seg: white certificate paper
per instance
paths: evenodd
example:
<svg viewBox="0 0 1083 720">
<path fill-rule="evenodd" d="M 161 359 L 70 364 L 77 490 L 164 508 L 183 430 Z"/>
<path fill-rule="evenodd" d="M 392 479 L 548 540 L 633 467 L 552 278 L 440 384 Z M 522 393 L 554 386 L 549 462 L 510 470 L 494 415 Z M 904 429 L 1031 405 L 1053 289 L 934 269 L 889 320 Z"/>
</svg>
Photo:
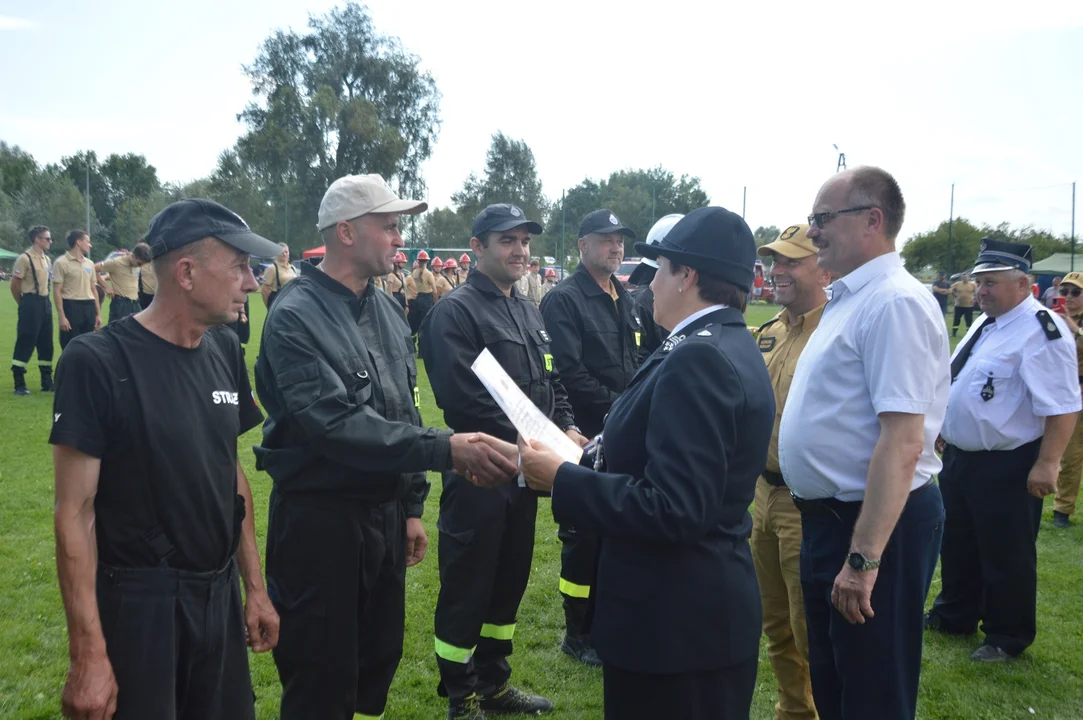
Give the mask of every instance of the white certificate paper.
<svg viewBox="0 0 1083 720">
<path fill-rule="evenodd" d="M 473 371 L 522 437 L 527 440 L 537 440 L 552 449 L 566 461 L 578 464 L 583 452 L 581 448 L 546 417 L 525 395 L 500 365 L 488 349 L 484 349 L 471 366 Z"/>
</svg>

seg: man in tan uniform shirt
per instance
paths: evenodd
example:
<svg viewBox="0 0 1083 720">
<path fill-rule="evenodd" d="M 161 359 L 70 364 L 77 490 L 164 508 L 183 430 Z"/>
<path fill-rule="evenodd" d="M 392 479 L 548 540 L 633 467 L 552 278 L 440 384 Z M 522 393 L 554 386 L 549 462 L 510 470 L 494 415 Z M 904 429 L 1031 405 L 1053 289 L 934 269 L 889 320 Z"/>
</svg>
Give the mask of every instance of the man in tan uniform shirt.
<svg viewBox="0 0 1083 720">
<path fill-rule="evenodd" d="M 386 290 L 399 304 L 402 308 L 405 315 L 407 307 L 407 294 L 405 266 L 406 262 L 406 256 L 400 251 L 395 255 L 393 263 L 393 271 L 386 276 Z"/>
<path fill-rule="evenodd" d="M 110 303 L 108 322 L 114 322 L 122 318 L 140 311 L 139 296 L 139 269 L 150 263 L 150 247 L 145 243 L 138 243 L 130 253 L 118 256 L 95 265 L 95 269 L 109 274 L 113 291 Z"/>
<path fill-rule="evenodd" d="M 157 279 L 153 267 L 153 263 L 148 263 L 140 267 L 138 280 L 139 284 L 139 302 L 142 309 L 147 309 L 150 305 L 157 291 Z"/>
<path fill-rule="evenodd" d="M 808 225 L 794 225 L 784 230 L 776 241 L 760 248 L 758 255 L 775 258 L 770 273 L 775 282 L 777 300 L 785 309 L 756 332 L 757 341 L 772 380 L 776 404 L 775 424 L 769 446 L 766 470 L 758 481 L 755 495 L 751 547 L 760 588 L 763 617 L 763 629 L 768 641 L 768 656 L 775 674 L 778 688 L 776 720 L 814 720 L 817 715 L 811 691 L 807 635 L 800 575 L 801 518 L 780 471 L 778 452 L 779 425 L 798 359 L 821 317 L 827 300 L 824 289 L 830 280 L 828 274 L 818 266 L 815 246 L 807 237 Z"/>
<path fill-rule="evenodd" d="M 412 276 L 415 287 L 416 296 L 411 298 L 408 292 L 409 305 L 408 312 L 408 317 L 412 332 L 416 336 L 425 316 L 435 303 L 436 279 L 433 273 L 429 268 L 429 254 L 423 249 L 418 255 L 417 259 L 419 266 L 413 271 Z"/>
<path fill-rule="evenodd" d="M 542 278 L 540 274 L 540 262 L 537 258 L 531 261 L 529 272 L 525 275 L 527 286 L 526 296 L 539 307 L 544 293 L 542 291 Z"/>
<path fill-rule="evenodd" d="M 54 284 L 53 291 L 60 329 L 59 340 L 62 350 L 75 336 L 100 329 L 102 323 L 99 298 L 96 290 L 97 274 L 94 265 L 88 256 L 92 247 L 89 234 L 81 230 L 71 230 L 66 237 L 70 250 L 53 264 Z"/>
<path fill-rule="evenodd" d="M 265 271 L 261 287 L 261 294 L 266 308 L 270 308 L 279 291 L 289 282 L 296 278 L 296 273 L 290 262 L 290 255 L 289 246 L 285 243 L 278 244 L 284 250 Z"/>
<path fill-rule="evenodd" d="M 1075 512 L 1083 471 L 1083 422 L 1077 422 L 1069 443 L 1062 457 L 1056 488 L 1053 518 L 1054 528 L 1067 528 L 1070 524 L 1070 518 Z M 1066 306 L 1062 316 L 1075 338 L 1079 362 L 1078 373 L 1083 386 L 1083 323 L 1083 272 L 1069 272 L 1061 281 L 1058 288 L 1059 296 L 1065 298 Z"/>
<path fill-rule="evenodd" d="M 46 252 L 52 244 L 50 229 L 44 226 L 33 226 L 28 233 L 32 246 L 15 260 L 10 285 L 11 293 L 18 307 L 17 336 L 13 353 L 12 367 L 15 394 L 21 396 L 30 395 L 25 383 L 25 374 L 31 356 L 36 347 L 43 392 L 53 391 L 52 370 L 53 347 L 52 314 L 48 300 L 50 288 L 51 264 Z"/>
<path fill-rule="evenodd" d="M 964 272 L 959 279 L 951 287 L 955 305 L 952 328 L 952 337 L 956 335 L 961 319 L 965 317 L 967 329 L 973 324 L 973 313 L 975 300 L 976 284 L 969 279 L 969 274 Z"/>
</svg>

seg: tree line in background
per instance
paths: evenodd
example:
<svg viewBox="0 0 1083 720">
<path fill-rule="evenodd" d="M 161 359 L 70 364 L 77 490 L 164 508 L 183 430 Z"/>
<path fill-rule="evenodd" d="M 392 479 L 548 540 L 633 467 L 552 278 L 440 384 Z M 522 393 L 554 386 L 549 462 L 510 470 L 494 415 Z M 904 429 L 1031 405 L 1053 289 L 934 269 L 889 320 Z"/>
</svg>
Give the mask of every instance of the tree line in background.
<svg viewBox="0 0 1083 720">
<path fill-rule="evenodd" d="M 1012 228 L 1006 222 L 996 226 L 986 225 L 976 225 L 964 218 L 955 218 L 950 224 L 950 244 L 949 239 L 949 221 L 944 221 L 936 229 L 912 236 L 903 247 L 900 253 L 907 269 L 913 274 L 932 273 L 942 270 L 952 274 L 971 268 L 977 256 L 982 238 L 986 237 L 1031 245 L 1033 262 L 1038 262 L 1056 253 L 1071 253 L 1072 243 L 1070 236 L 1057 236 L 1047 231 L 1039 230 L 1032 227 Z M 1083 268 L 1083 255 L 1079 260 Z"/>
<path fill-rule="evenodd" d="M 100 160 L 94 151 L 83 151 L 41 167 L 30 154 L 0 141 L 0 247 L 17 251 L 27 246 L 26 229 L 35 224 L 47 224 L 60 239 L 68 229 L 85 228 L 87 183 L 91 199 L 89 230 L 100 250 L 132 246 L 141 238 L 154 214 L 181 197 L 209 197 L 237 211 L 258 234 L 289 243 L 294 253 L 321 244 L 314 223 L 323 194 L 331 181 L 346 174 L 379 173 L 404 197 L 426 197 L 421 165 L 431 156 L 438 135 L 440 94 L 431 75 L 420 68 L 420 59 L 403 49 L 398 39 L 378 33 L 365 6 L 352 1 L 321 16 L 310 16 L 307 31 L 281 30 L 266 38 L 252 64 L 243 68 L 252 85 L 254 99 L 237 115 L 247 128 L 232 148 L 222 152 L 211 175 L 185 184 L 163 183 L 142 154 L 112 154 Z M 514 202 L 546 229 L 534 244 L 534 255 L 577 257 L 578 222 L 591 210 L 608 207 L 643 240 L 655 220 L 669 213 L 686 213 L 710 202 L 698 178 L 675 174 L 663 168 L 619 170 L 600 180 L 588 178 L 558 197 L 545 196 L 530 147 L 499 132 L 493 136 L 481 175 L 469 173 L 447 207 L 432 208 L 424 216 L 403 218 L 404 235 L 409 245 L 438 248 L 466 246 L 472 218 L 489 202 Z M 977 228 L 960 219 L 954 224 L 952 268 L 962 268 L 976 256 L 979 237 L 990 234 L 1035 244 L 1035 260 L 1065 249 L 1067 240 L 1029 229 Z M 947 268 L 946 224 L 912 239 L 902 251 L 909 269 Z M 776 239 L 778 227 L 758 227 L 754 233 L 758 247 Z M 630 240 L 625 253 L 635 254 Z"/>
</svg>

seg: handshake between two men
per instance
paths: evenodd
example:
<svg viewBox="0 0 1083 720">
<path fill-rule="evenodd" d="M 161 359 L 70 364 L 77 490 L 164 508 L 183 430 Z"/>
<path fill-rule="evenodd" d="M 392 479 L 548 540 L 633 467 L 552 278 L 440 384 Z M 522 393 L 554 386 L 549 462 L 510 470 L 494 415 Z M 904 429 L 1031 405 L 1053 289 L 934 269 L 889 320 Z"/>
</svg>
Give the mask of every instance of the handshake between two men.
<svg viewBox="0 0 1083 720">
<path fill-rule="evenodd" d="M 528 486 L 533 490 L 547 492 L 551 490 L 558 468 L 564 460 L 554 451 L 538 441 L 526 441 L 520 435 L 517 445 L 483 433 L 457 433 L 451 437 L 453 469 L 477 487 L 494 488 L 511 482 L 519 473 L 523 474 Z M 580 447 L 585 447 L 590 441 L 572 428 L 564 433 Z"/>
</svg>

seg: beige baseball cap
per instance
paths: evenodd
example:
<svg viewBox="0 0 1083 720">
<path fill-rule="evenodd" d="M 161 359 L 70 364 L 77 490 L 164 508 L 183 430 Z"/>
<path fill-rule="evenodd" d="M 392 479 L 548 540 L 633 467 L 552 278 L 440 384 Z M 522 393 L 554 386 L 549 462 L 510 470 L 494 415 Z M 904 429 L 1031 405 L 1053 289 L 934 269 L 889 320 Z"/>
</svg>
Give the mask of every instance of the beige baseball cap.
<svg viewBox="0 0 1083 720">
<path fill-rule="evenodd" d="M 805 224 L 791 225 L 780 233 L 779 237 L 773 242 L 760 247 L 756 253 L 761 257 L 767 257 L 773 252 L 791 259 L 800 259 L 817 253 L 816 247 L 807 236 L 809 225 Z"/>
<path fill-rule="evenodd" d="M 427 204 L 423 201 L 400 199 L 390 188 L 384 179 L 377 174 L 349 175 L 335 180 L 325 193 L 319 209 L 317 229 L 321 231 L 338 223 L 351 220 L 367 214 L 383 213 L 418 214 L 427 210 Z"/>
</svg>

